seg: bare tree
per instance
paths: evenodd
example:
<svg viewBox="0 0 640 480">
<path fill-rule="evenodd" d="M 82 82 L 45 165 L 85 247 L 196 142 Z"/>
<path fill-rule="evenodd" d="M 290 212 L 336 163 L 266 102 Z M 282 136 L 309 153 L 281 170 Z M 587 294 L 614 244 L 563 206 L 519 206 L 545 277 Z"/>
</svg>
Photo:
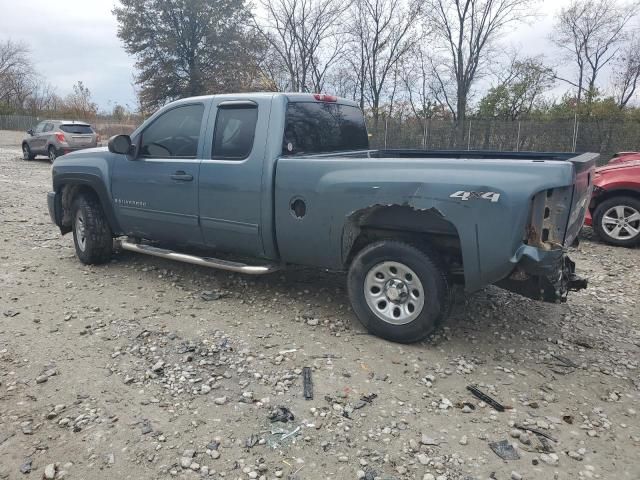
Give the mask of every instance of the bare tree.
<svg viewBox="0 0 640 480">
<path fill-rule="evenodd" d="M 626 37 L 625 29 L 629 22 L 635 15 L 639 3 L 622 4 L 616 0 L 573 0 L 569 7 L 561 10 L 553 38 L 557 46 L 566 52 L 565 58 L 574 61 L 577 71 L 574 79 L 557 77 L 561 80 L 577 88 L 577 101 L 578 107 L 585 95 L 589 103 L 596 93 L 598 76 L 604 67 L 616 57 L 621 43 Z"/>
<path fill-rule="evenodd" d="M 66 97 L 66 109 L 72 114 L 82 120 L 89 120 L 95 117 L 98 109 L 96 104 L 92 100 L 91 91 L 83 83 L 82 81 L 79 81 L 73 85 L 73 92 Z"/>
<path fill-rule="evenodd" d="M 425 50 L 422 45 L 416 45 L 412 50 L 407 61 L 403 62 L 402 75 L 402 82 L 411 110 L 416 118 L 424 120 L 432 118 L 439 110 L 439 103 L 435 94 L 438 90 L 434 83 L 434 77 L 431 64 L 431 60 L 428 54 Z"/>
<path fill-rule="evenodd" d="M 47 111 L 52 111 L 57 105 L 56 93 L 54 87 L 43 79 L 38 79 L 33 84 L 29 95 L 26 101 L 25 107 L 32 116 L 36 116 L 42 112 Z"/>
<path fill-rule="evenodd" d="M 352 9 L 351 33 L 354 40 L 354 47 L 352 64 L 359 77 L 361 94 L 360 101 L 363 107 L 366 99 L 371 107 L 374 129 L 378 125 L 381 101 L 390 80 L 392 81 L 392 93 L 396 90 L 398 77 L 395 73 L 399 62 L 407 54 L 416 41 L 414 27 L 421 11 L 421 4 L 410 0 L 408 4 L 400 0 L 355 0 Z"/>
<path fill-rule="evenodd" d="M 620 55 L 615 69 L 613 75 L 613 85 L 616 101 L 620 109 L 625 108 L 630 101 L 636 94 L 640 85 L 640 38 L 634 37 L 631 41 L 626 44 Z"/>
<path fill-rule="evenodd" d="M 25 101 L 29 95 L 35 77 L 29 55 L 29 49 L 27 45 L 23 43 L 15 42 L 10 39 L 0 43 L 0 103 L 11 109 L 22 110 Z"/>
<path fill-rule="evenodd" d="M 458 140 L 462 140 L 469 97 L 475 81 L 486 71 L 489 54 L 496 41 L 509 25 L 531 17 L 534 13 L 532 7 L 536 0 L 427 0 L 428 16 L 436 41 L 435 45 L 440 55 L 440 62 L 434 61 L 434 69 L 440 89 L 441 98 L 450 108 L 456 122 Z"/>
<path fill-rule="evenodd" d="M 274 76 L 274 84 L 281 84 L 280 76 L 273 66 L 283 68 L 288 75 L 286 89 L 294 91 L 322 91 L 328 71 L 343 52 L 344 44 L 338 37 L 340 29 L 340 16 L 348 7 L 348 2 L 337 0 L 261 0 L 260 4 L 267 16 L 262 19 L 255 19 L 255 26 L 270 47 L 271 61 L 267 69 Z"/>
</svg>

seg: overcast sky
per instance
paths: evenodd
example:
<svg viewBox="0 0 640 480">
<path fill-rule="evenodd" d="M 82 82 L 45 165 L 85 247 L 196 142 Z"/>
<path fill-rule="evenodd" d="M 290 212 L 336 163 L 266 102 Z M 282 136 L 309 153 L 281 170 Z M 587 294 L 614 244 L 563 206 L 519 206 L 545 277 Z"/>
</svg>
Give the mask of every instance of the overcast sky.
<svg viewBox="0 0 640 480">
<path fill-rule="evenodd" d="M 0 40 L 10 39 L 23 41 L 30 46 L 35 67 L 57 90 L 58 94 L 65 95 L 70 92 L 73 84 L 81 79 L 89 89 L 100 108 L 110 110 L 116 102 L 135 107 L 134 94 L 131 84 L 134 71 L 134 59 L 126 54 L 117 36 L 117 24 L 111 12 L 115 0 L 0 0 Z M 549 62 L 557 61 L 556 53 L 547 39 L 553 26 L 553 15 L 570 0 L 539 0 L 540 16 L 530 25 L 521 25 L 504 37 L 505 44 L 518 48 L 528 55 L 545 54 Z"/>
</svg>

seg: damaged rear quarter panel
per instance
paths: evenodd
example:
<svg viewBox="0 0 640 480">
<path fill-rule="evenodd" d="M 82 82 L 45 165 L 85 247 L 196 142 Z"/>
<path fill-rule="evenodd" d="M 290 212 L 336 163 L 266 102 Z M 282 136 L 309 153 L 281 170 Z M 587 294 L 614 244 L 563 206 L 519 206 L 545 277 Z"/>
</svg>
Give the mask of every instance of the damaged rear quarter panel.
<svg viewBox="0 0 640 480">
<path fill-rule="evenodd" d="M 467 159 L 409 159 L 299 156 L 279 158 L 276 170 L 275 214 L 277 243 L 283 261 L 338 270 L 344 269 L 346 259 L 343 250 L 343 237 L 348 218 L 363 209 L 378 205 L 405 205 L 417 210 L 434 209 L 455 226 L 461 243 L 466 290 L 473 291 L 506 277 L 514 267 L 518 250 L 522 245 L 533 196 L 540 191 L 573 184 L 573 168 L 570 162 L 554 161 Z M 495 192 L 501 194 L 497 202 L 476 198 L 465 201 L 450 196 L 458 191 L 481 192 Z M 291 200 L 302 197 L 307 205 L 306 216 L 297 219 L 290 210 Z"/>
</svg>

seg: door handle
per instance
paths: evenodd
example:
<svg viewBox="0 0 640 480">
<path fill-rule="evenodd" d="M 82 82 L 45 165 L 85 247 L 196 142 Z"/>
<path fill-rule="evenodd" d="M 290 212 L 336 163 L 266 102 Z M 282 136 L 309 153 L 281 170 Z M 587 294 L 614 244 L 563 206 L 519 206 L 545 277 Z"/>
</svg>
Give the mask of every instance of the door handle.
<svg viewBox="0 0 640 480">
<path fill-rule="evenodd" d="M 185 174 L 187 173 L 181 170 L 180 170 L 175 172 L 175 173 L 171 175 L 171 179 L 181 181 L 192 181 L 194 177 L 190 174 Z"/>
</svg>

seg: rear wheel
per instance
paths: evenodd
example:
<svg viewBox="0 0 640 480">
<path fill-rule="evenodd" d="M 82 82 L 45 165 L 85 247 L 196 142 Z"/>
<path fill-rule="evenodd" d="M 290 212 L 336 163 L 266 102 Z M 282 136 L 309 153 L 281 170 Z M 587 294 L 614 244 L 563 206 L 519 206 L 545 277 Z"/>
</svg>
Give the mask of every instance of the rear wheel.
<svg viewBox="0 0 640 480">
<path fill-rule="evenodd" d="M 355 258 L 348 273 L 348 290 L 352 306 L 359 320 L 372 333 L 385 339 L 402 343 L 409 343 L 421 340 L 428 336 L 449 313 L 450 301 L 449 287 L 444 270 L 427 254 L 411 245 L 397 241 L 381 241 L 365 247 Z"/>
<path fill-rule="evenodd" d="M 76 253 L 80 261 L 85 264 L 100 264 L 108 262 L 112 256 L 113 246 L 112 233 L 109 226 L 100 204 L 94 197 L 87 195 L 79 195 L 73 203 L 73 235 Z"/>
<path fill-rule="evenodd" d="M 54 146 L 49 146 L 48 151 L 48 157 L 50 162 L 53 163 L 57 157 L 57 154 Z"/>
<path fill-rule="evenodd" d="M 640 200 L 632 197 L 619 196 L 607 199 L 598 205 L 594 213 L 593 226 L 601 239 L 605 242 L 617 246 L 632 247 L 640 243 Z"/>
<path fill-rule="evenodd" d="M 35 156 L 31 151 L 29 146 L 27 143 L 23 143 L 22 148 L 23 160 L 28 161 L 28 160 L 32 160 L 36 157 Z"/>
</svg>

